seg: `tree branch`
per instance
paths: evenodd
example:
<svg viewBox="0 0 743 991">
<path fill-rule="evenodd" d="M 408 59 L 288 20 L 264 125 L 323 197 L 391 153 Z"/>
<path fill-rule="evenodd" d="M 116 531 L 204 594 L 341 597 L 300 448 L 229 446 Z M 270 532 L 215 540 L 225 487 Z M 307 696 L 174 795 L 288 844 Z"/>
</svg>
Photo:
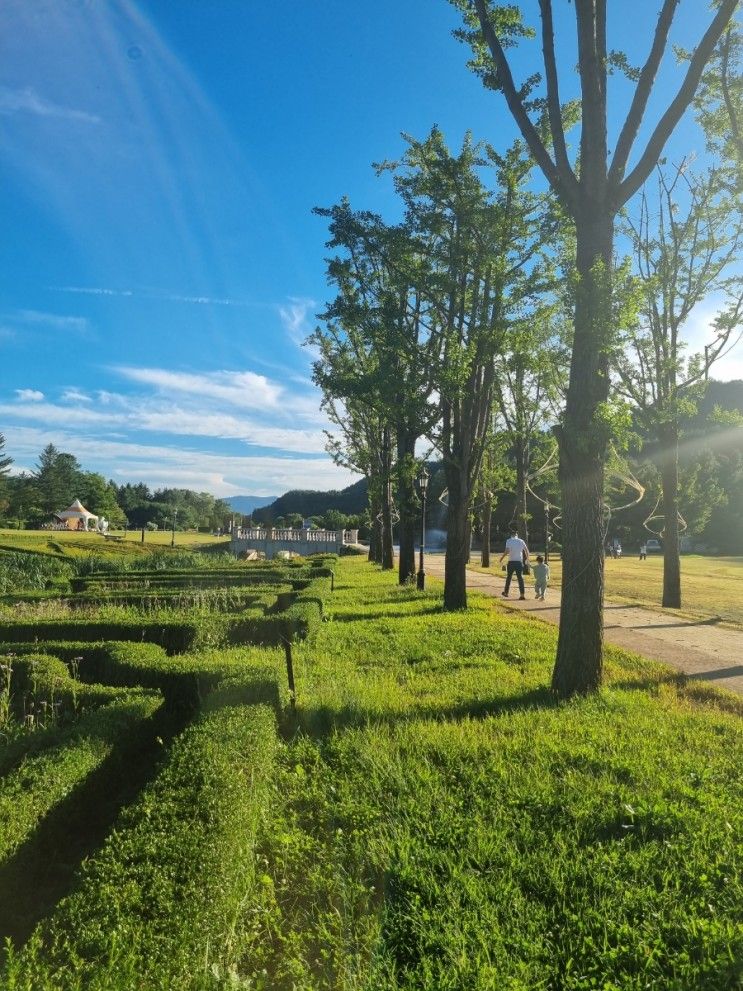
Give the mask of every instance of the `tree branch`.
<svg viewBox="0 0 743 991">
<path fill-rule="evenodd" d="M 539 4 L 542 23 L 542 47 L 545 69 L 547 96 L 547 103 L 551 134 L 555 153 L 557 168 L 574 189 L 577 185 L 577 180 L 568 159 L 562 118 L 554 43 L 554 31 L 551 0 L 539 0 Z"/>
<path fill-rule="evenodd" d="M 740 0 L 722 0 L 716 14 L 691 58 L 684 81 L 654 130 L 638 163 L 624 181 L 614 185 L 612 199 L 614 208 L 619 209 L 640 187 L 644 183 L 658 159 L 666 142 L 693 98 L 705 67 L 716 45 L 737 7 Z"/>
<path fill-rule="evenodd" d="M 502 90 L 510 111 L 531 153 L 555 192 L 572 212 L 575 205 L 575 198 L 570 185 L 570 180 L 552 160 L 539 134 L 527 113 L 522 100 L 516 88 L 505 52 L 489 19 L 485 0 L 473 0 L 484 37 L 496 66 L 498 82 Z"/>
<path fill-rule="evenodd" d="M 679 0 L 664 0 L 656 27 L 650 52 L 640 74 L 630 108 L 619 136 L 609 173 L 609 183 L 619 183 L 623 179 L 628 159 L 647 106 L 648 101 L 667 42 L 668 36 Z"/>
</svg>

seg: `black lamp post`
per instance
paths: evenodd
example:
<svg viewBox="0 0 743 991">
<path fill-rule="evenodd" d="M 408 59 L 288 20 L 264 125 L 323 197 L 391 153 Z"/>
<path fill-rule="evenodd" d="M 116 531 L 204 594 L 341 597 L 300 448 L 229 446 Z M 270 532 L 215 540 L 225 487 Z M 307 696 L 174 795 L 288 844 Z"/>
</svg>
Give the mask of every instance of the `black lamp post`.
<svg viewBox="0 0 743 991">
<path fill-rule="evenodd" d="M 429 477 L 424 464 L 418 479 L 418 484 L 421 500 L 421 529 L 419 559 L 419 569 L 417 575 L 417 590 L 425 590 L 425 582 L 424 559 L 425 533 L 426 497 Z"/>
<path fill-rule="evenodd" d="M 173 512 L 172 525 L 171 547 L 174 547 L 175 541 L 175 528 L 176 530 L 177 513 L 178 511 L 176 507 Z"/>
</svg>

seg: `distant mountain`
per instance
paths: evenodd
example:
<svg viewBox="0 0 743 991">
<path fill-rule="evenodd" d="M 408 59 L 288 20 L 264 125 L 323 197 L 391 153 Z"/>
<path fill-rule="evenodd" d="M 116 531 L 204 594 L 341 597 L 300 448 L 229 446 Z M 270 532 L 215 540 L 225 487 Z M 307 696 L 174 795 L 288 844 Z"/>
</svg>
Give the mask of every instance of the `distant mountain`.
<svg viewBox="0 0 743 991">
<path fill-rule="evenodd" d="M 245 515 L 249 515 L 256 509 L 267 506 L 274 502 L 278 498 L 275 496 L 264 496 L 240 495 L 230 497 L 223 500 L 235 511 Z"/>
<path fill-rule="evenodd" d="M 364 478 L 342 490 L 321 491 L 317 490 L 291 490 L 278 498 L 270 504 L 253 512 L 253 517 L 257 522 L 270 523 L 277 518 L 285 516 L 290 513 L 297 513 L 306 518 L 315 515 L 322 515 L 332 508 L 350 515 L 362 513 L 367 506 L 367 479 Z"/>
</svg>

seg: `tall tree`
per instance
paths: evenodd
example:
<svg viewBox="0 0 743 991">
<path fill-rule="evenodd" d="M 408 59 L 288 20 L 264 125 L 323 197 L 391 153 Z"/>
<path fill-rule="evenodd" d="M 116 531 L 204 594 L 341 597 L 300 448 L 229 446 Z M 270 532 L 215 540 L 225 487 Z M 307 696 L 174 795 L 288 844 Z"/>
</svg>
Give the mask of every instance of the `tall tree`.
<svg viewBox="0 0 743 991">
<path fill-rule="evenodd" d="M 679 443 L 682 417 L 693 413 L 712 365 L 741 337 L 740 323 L 743 316 L 743 279 L 734 271 L 743 241 L 743 220 L 735 197 L 730 191 L 728 177 L 715 169 L 696 177 L 684 164 L 669 175 L 658 167 L 655 190 L 642 192 L 636 218 L 630 217 L 625 228 L 632 244 L 640 295 L 640 321 L 621 335 L 615 363 L 621 380 L 619 388 L 636 406 L 647 433 L 658 442 L 662 500 L 664 565 L 662 605 L 669 608 L 682 608 L 679 517 Z M 702 353 L 687 355 L 683 332 L 696 307 L 709 297 L 722 302 L 713 324 L 715 337 Z"/>
<path fill-rule="evenodd" d="M 501 156 L 488 146 L 476 146 L 468 135 L 456 156 L 448 150 L 441 132 L 435 128 L 424 142 L 408 138 L 409 148 L 399 163 L 394 163 L 395 185 L 405 204 L 407 224 L 425 246 L 428 260 L 425 291 L 432 322 L 431 339 L 437 343 L 434 373 L 441 420 L 436 437 L 447 478 L 448 510 L 444 600 L 445 609 L 457 609 L 466 607 L 466 568 L 470 553 L 472 508 L 492 416 L 496 355 L 503 350 L 512 322 L 529 310 L 542 282 L 538 274 L 540 253 L 551 228 L 540 199 L 525 188 L 532 165 L 518 144 Z M 487 166 L 495 173 L 495 192 L 489 193 L 478 173 Z"/>
<path fill-rule="evenodd" d="M 318 209 L 314 211 L 330 220 L 330 247 L 342 252 L 329 261 L 328 276 L 339 292 L 321 317 L 334 328 L 317 331 L 312 339 L 318 346 L 322 338 L 343 348 L 345 360 L 344 374 L 340 374 L 340 360 L 335 360 L 330 378 L 321 364 L 315 365 L 315 379 L 327 395 L 345 395 L 375 410 L 383 425 L 382 449 L 385 477 L 394 459 L 400 541 L 399 580 L 403 584 L 413 579 L 415 572 L 415 536 L 419 507 L 414 481 L 417 473 L 416 444 L 430 427 L 434 412 L 429 400 L 433 387 L 429 376 L 431 340 L 420 283 L 420 248 L 405 226 L 390 227 L 373 213 L 352 211 L 346 200 L 330 209 Z M 390 500 L 382 493 L 382 515 Z M 324 352 L 325 366 L 333 352 Z M 395 444 L 394 458 L 387 448 Z"/>
<path fill-rule="evenodd" d="M 48 516 L 65 508 L 79 495 L 78 490 L 82 483 L 80 465 L 74 455 L 59 451 L 51 442 L 42 451 L 33 477 L 39 505 L 43 514 Z"/>
<path fill-rule="evenodd" d="M 543 76 L 534 72 L 524 86 L 516 84 L 505 49 L 519 38 L 533 34 L 524 26 L 518 7 L 481 0 L 451 0 L 465 15 L 465 29 L 461 34 L 474 48 L 474 67 L 489 88 L 501 91 L 532 155 L 575 225 L 577 285 L 570 376 L 562 422 L 556 430 L 560 448 L 560 476 L 563 510 L 563 592 L 557 656 L 551 684 L 562 698 L 595 691 L 601 683 L 603 634 L 603 514 L 604 466 L 610 434 L 606 410 L 610 381 L 609 359 L 613 342 L 611 275 L 615 217 L 648 178 L 666 143 L 695 94 L 707 62 L 738 5 L 738 0 L 721 0 L 688 63 L 680 86 L 653 127 L 634 165 L 627 170 L 666 47 L 679 0 L 663 0 L 648 56 L 635 78 L 633 97 L 609 159 L 607 116 L 607 77 L 610 66 L 622 62 L 608 50 L 605 0 L 574 0 L 580 94 L 580 141 L 576 167 L 568 156 L 553 24 L 553 0 L 539 0 L 545 90 L 540 97 L 535 92 Z"/>
<path fill-rule="evenodd" d="M 528 544 L 529 534 L 529 516 L 527 508 L 527 489 L 532 457 L 532 447 L 535 438 L 554 418 L 566 369 L 563 363 L 564 351 L 551 305 L 542 305 L 525 318 L 514 322 L 509 331 L 506 347 L 496 360 L 496 378 L 495 393 L 496 407 L 509 444 L 515 470 L 515 508 L 514 517 L 521 536 Z"/>
</svg>

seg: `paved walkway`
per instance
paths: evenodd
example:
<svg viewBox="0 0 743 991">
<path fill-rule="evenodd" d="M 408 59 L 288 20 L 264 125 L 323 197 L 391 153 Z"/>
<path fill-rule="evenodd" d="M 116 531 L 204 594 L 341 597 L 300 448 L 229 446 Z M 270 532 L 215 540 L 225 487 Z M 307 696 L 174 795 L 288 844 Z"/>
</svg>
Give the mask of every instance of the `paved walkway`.
<svg viewBox="0 0 743 991">
<path fill-rule="evenodd" d="M 696 621 L 682 618 L 672 611 L 652 610 L 644 607 L 605 602 L 605 638 L 607 642 L 669 665 L 695 678 L 711 682 L 743 695 L 743 631 L 719 626 L 712 621 Z M 506 600 L 500 596 L 505 582 L 502 576 L 467 569 L 467 587 L 497 597 L 504 607 L 523 612 L 543 621 L 558 624 L 560 611 L 560 590 L 549 588 L 545 602 L 534 601 L 533 580 L 527 579 L 527 600 L 520 602 L 515 580 L 511 588 L 511 597 Z M 426 573 L 442 579 L 444 572 L 444 557 L 433 554 L 426 558 Z"/>
</svg>

